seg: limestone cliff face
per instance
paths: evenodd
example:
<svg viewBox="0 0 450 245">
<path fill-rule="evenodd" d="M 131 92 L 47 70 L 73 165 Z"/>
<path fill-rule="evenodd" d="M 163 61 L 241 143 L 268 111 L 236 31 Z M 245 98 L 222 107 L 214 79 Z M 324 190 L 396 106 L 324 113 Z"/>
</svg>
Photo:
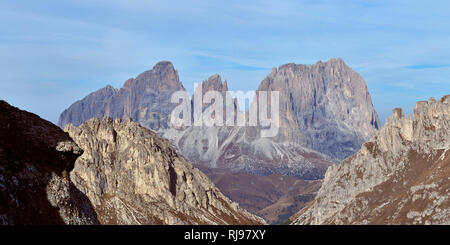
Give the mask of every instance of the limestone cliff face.
<svg viewBox="0 0 450 245">
<path fill-rule="evenodd" d="M 247 212 L 224 196 L 205 175 L 177 154 L 168 141 L 160 138 L 153 132 L 128 119 L 123 121 L 118 119 L 105 118 L 101 120 L 94 118 L 77 127 L 69 124 L 65 129 L 80 147 L 84 149 L 84 153 L 77 161 L 74 169 L 71 174 L 71 178 L 79 189 L 88 196 L 95 207 L 101 224 L 263 224 L 264 220 Z"/>
<path fill-rule="evenodd" d="M 319 62 L 313 65 L 307 65 L 287 64 L 273 69 L 272 73 L 261 82 L 258 91 L 280 91 L 280 105 L 281 129 L 275 141 L 280 142 L 294 142 L 326 155 L 333 159 L 342 160 L 357 151 L 361 146 L 380 126 L 379 118 L 374 108 L 365 82 L 361 76 L 346 65 L 342 59 L 332 59 L 326 62 Z"/>
<path fill-rule="evenodd" d="M 385 126 L 367 142 L 362 146 L 361 150 L 338 165 L 330 167 L 327 172 L 322 186 L 316 198 L 311 204 L 294 216 L 294 224 L 450 224 L 450 98 L 450 94 L 437 101 L 433 99 L 419 102 L 415 105 L 413 119 L 411 115 L 404 117 L 400 108 L 394 109 L 392 117 L 387 120 Z"/>
<path fill-rule="evenodd" d="M 134 79 L 127 80 L 121 89 L 115 89 L 109 85 L 89 95 L 83 99 L 76 102 L 61 114 L 59 120 L 58 125 L 63 128 L 65 125 L 70 123 L 76 126 L 94 117 L 101 118 L 105 116 L 124 118 L 131 118 L 146 127 L 155 130 L 163 129 L 168 127 L 168 117 L 176 104 L 170 104 L 170 99 L 173 92 L 185 90 L 179 80 L 178 74 L 171 63 L 167 61 L 161 61 L 154 66 L 151 70 L 144 72 Z"/>
<path fill-rule="evenodd" d="M 0 224 L 14 225 L 35 224 L 98 224 L 96 214 L 88 198 L 73 185 L 68 174 L 73 169 L 76 159 L 84 152 L 61 129 L 49 122 L 42 119 L 35 115 L 11 106 L 4 101 L 0 101 Z"/>
</svg>

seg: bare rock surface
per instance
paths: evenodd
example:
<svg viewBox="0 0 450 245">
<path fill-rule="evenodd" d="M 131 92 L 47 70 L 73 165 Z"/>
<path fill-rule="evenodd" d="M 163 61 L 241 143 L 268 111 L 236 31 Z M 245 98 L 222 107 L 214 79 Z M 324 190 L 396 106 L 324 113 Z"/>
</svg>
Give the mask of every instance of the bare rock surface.
<svg viewBox="0 0 450 245">
<path fill-rule="evenodd" d="M 215 126 L 211 127 L 201 126 L 194 126 L 182 128 L 169 128 L 160 132 L 161 136 L 170 140 L 178 152 L 197 165 L 217 169 L 222 169 L 263 176 L 274 174 L 280 174 L 293 176 L 305 179 L 317 179 L 322 178 L 328 166 L 333 164 L 329 157 L 295 142 L 285 141 L 273 141 L 277 138 L 265 138 L 261 137 L 261 127 L 255 126 L 226 126 L 225 121 L 223 126 Z M 235 109 L 235 117 L 238 113 L 242 113 L 246 118 L 249 115 L 240 110 L 236 100 L 227 101 L 226 96 L 228 92 L 226 84 L 219 75 L 214 75 L 201 83 L 203 93 L 212 90 L 221 92 L 223 95 L 224 114 L 223 118 L 230 119 L 226 117 L 226 108 L 230 107 Z M 198 87 L 194 94 L 194 98 L 200 94 Z"/>
<path fill-rule="evenodd" d="M 69 173 L 73 168 L 76 160 L 83 152 L 64 131 L 55 125 L 35 115 L 11 106 L 4 101 L 0 101 L 0 224 L 16 225 L 35 224 L 98 224 L 96 213 L 88 198 L 74 186 L 70 179 Z"/>
<path fill-rule="evenodd" d="M 372 101 L 365 82 L 361 76 L 346 65 L 342 59 L 331 59 L 326 62 L 318 62 L 313 65 L 286 64 L 273 69 L 272 73 L 261 82 L 258 91 L 280 91 L 280 115 L 281 119 L 280 132 L 274 142 L 293 142 L 323 154 L 335 160 L 342 160 L 359 150 L 361 146 L 380 126 L 379 118 L 373 106 Z"/>
<path fill-rule="evenodd" d="M 173 128 L 169 124 L 169 115 L 176 105 L 170 103 L 170 95 L 176 91 L 185 91 L 172 64 L 166 61 L 160 62 L 151 70 L 143 73 L 136 78 L 128 80 L 120 90 L 108 86 L 75 103 L 60 115 L 59 125 L 62 127 L 70 122 L 76 126 L 93 117 L 102 118 L 106 116 L 125 118 L 130 117 L 143 126 L 155 131 L 161 136 L 170 140 L 178 152 L 195 164 L 213 168 L 221 168 L 258 175 L 285 174 L 305 179 L 317 179 L 322 178 L 328 166 L 356 152 L 367 139 L 376 131 L 380 124 L 365 83 L 363 79 L 340 59 L 332 59 L 326 62 L 319 62 L 313 65 L 305 65 L 287 64 L 273 69 L 272 73 L 260 84 L 258 91 L 280 91 L 280 108 L 281 126 L 279 134 L 273 138 L 260 138 L 261 126 L 229 126 Z M 227 95 L 229 86 L 216 74 L 202 82 L 203 95 L 206 91 L 215 90 Z M 224 101 L 224 107 L 232 106 L 242 113 L 237 106 L 237 101 Z"/>
<path fill-rule="evenodd" d="M 392 117 L 388 118 L 384 127 L 367 142 L 363 144 L 361 150 L 338 165 L 330 167 L 327 172 L 322 186 L 313 202 L 294 216 L 294 224 L 450 224 L 450 99 L 450 94 L 443 97 L 438 101 L 432 98 L 428 101 L 421 101 L 415 104 L 414 117 L 410 115 L 405 117 L 400 108 L 394 109 Z"/>
<path fill-rule="evenodd" d="M 65 129 L 80 147 L 84 149 L 84 153 L 77 161 L 74 169 L 71 174 L 71 178 L 79 189 L 89 197 L 99 215 L 99 219 L 102 224 L 265 224 L 264 220 L 249 213 L 225 197 L 205 175 L 176 153 L 168 140 L 162 139 L 150 130 L 143 127 L 129 119 L 124 120 L 107 118 L 101 120 L 94 118 L 77 127 L 69 124 Z"/>
<path fill-rule="evenodd" d="M 135 78 L 131 78 L 127 80 L 121 89 L 116 89 L 109 85 L 97 91 L 90 94 L 83 99 L 76 102 L 61 114 L 58 123 L 59 126 L 63 128 L 68 123 L 78 126 L 82 123 L 92 118 L 101 118 L 108 116 L 114 118 L 118 117 L 123 119 L 130 118 L 144 126 L 153 130 L 157 131 L 168 127 L 168 117 L 176 104 L 170 104 L 170 99 L 173 92 L 185 90 L 179 80 L 178 74 L 171 62 L 165 61 L 161 61 L 156 64 L 152 70 L 146 71 Z"/>
</svg>

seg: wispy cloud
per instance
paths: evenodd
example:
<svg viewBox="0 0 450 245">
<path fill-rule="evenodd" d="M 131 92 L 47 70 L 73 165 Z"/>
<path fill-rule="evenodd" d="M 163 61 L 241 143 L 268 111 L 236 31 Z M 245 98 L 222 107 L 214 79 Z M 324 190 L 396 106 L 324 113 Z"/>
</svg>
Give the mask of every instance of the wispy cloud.
<svg viewBox="0 0 450 245">
<path fill-rule="evenodd" d="M 421 69 L 432 69 L 441 68 L 450 67 L 450 64 L 417 64 L 415 65 L 407 66 L 408 69 L 420 70 Z"/>
</svg>

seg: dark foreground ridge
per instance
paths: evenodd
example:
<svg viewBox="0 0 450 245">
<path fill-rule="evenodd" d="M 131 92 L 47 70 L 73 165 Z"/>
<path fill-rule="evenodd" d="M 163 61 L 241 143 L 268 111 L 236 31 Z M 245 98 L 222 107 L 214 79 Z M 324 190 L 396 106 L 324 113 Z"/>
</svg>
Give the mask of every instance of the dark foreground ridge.
<svg viewBox="0 0 450 245">
<path fill-rule="evenodd" d="M 88 198 L 74 186 L 69 177 L 69 172 L 74 168 L 75 160 L 82 154 L 82 150 L 72 141 L 70 137 L 59 128 L 35 115 L 11 106 L 4 101 L 0 101 L 0 224 L 98 224 L 96 214 Z"/>
</svg>

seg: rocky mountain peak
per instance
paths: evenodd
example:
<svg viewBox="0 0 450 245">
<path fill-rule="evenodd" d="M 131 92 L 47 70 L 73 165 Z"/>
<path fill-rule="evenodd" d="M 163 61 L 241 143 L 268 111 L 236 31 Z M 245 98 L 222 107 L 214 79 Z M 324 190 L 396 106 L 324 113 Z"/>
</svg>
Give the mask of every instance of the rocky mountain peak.
<svg viewBox="0 0 450 245">
<path fill-rule="evenodd" d="M 449 176 L 450 170 L 450 96 L 446 95 L 438 101 L 434 99 L 417 102 L 414 108 L 414 116 L 403 116 L 401 109 L 397 108 L 393 110 L 393 114 L 386 122 L 383 128 L 376 133 L 368 142 L 364 143 L 360 151 L 342 162 L 338 165 L 328 168 L 323 184 L 315 200 L 295 217 L 295 223 L 300 224 L 441 224 L 450 224 L 449 198 L 450 186 Z"/>
<path fill-rule="evenodd" d="M 403 116 L 402 108 L 394 108 L 393 111 L 393 118 L 398 119 L 402 118 Z"/>
<path fill-rule="evenodd" d="M 280 91 L 280 106 L 281 128 L 278 140 L 296 142 L 329 156 L 334 159 L 340 160 L 354 153 L 364 141 L 368 140 L 373 133 L 379 128 L 380 122 L 374 107 L 365 82 L 360 75 L 347 66 L 342 59 L 332 59 L 326 62 L 318 62 L 313 65 L 299 65 L 292 63 L 286 64 L 272 70 L 271 74 L 262 81 L 258 89 L 260 91 Z"/>
<path fill-rule="evenodd" d="M 153 69 L 142 73 L 135 78 L 128 79 L 120 90 L 115 89 L 109 86 L 92 93 L 83 99 L 74 103 L 66 110 L 61 115 L 57 124 L 62 127 L 70 123 L 77 126 L 91 118 L 102 118 L 106 116 L 125 118 L 129 117 L 145 126 L 154 130 L 159 130 L 168 127 L 168 117 L 175 106 L 170 101 L 172 93 L 176 91 L 186 91 L 179 79 L 178 74 L 171 62 L 167 61 L 161 61 L 156 64 Z"/>
<path fill-rule="evenodd" d="M 222 83 L 222 79 L 220 75 L 219 74 L 215 74 L 211 76 L 206 80 L 201 83 L 202 87 L 203 94 L 208 91 L 213 91 L 224 92 L 228 91 L 227 81 L 223 82 Z"/>
<path fill-rule="evenodd" d="M 227 106 L 233 106 L 233 108 L 238 109 L 238 103 L 236 98 L 233 98 L 231 102 L 226 100 L 226 98 L 227 94 L 231 96 L 232 95 L 228 93 L 228 88 L 227 81 L 222 82 L 222 78 L 219 74 L 215 74 L 211 76 L 208 79 L 203 81 L 199 86 L 201 86 L 202 95 L 204 96 L 208 91 L 216 91 L 222 93 L 223 99 L 222 104 L 223 102 L 224 110 L 224 118 L 225 116 L 225 111 Z M 197 87 L 194 92 L 193 99 L 194 102 L 194 97 L 200 93 L 200 87 Z M 206 106 L 201 109 L 206 109 Z"/>
<path fill-rule="evenodd" d="M 159 62 L 155 64 L 152 70 L 156 72 L 160 72 L 165 70 L 173 72 L 175 71 L 174 67 L 172 63 L 173 62 L 162 60 L 164 61 L 159 61 Z"/>
<path fill-rule="evenodd" d="M 332 58 L 324 63 L 327 64 L 328 64 L 336 66 L 341 66 L 347 68 L 351 69 L 349 68 L 351 67 L 348 67 L 342 58 L 338 57 L 339 58 Z"/>
<path fill-rule="evenodd" d="M 113 94 L 119 91 L 119 90 L 115 88 L 111 85 L 107 84 L 109 85 L 107 85 L 101 90 L 105 91 L 110 94 Z"/>
<path fill-rule="evenodd" d="M 160 61 L 150 70 L 144 72 L 137 76 L 136 79 L 130 79 L 126 81 L 123 87 L 124 89 L 128 89 L 137 92 L 138 89 L 151 90 L 159 92 L 183 90 L 185 90 L 179 80 L 178 72 L 174 68 L 173 64 L 168 61 Z"/>
<path fill-rule="evenodd" d="M 152 131 L 143 127 L 129 119 L 125 120 L 106 118 L 100 119 L 94 118 L 77 127 L 69 124 L 65 129 L 80 147 L 85 149 L 84 153 L 76 162 L 74 170 L 71 174 L 71 178 L 79 189 L 89 197 L 99 215 L 99 219 L 102 224 L 265 224 L 262 219 L 247 212 L 224 196 L 205 175 L 177 154 L 168 140 L 160 138 Z"/>
</svg>

